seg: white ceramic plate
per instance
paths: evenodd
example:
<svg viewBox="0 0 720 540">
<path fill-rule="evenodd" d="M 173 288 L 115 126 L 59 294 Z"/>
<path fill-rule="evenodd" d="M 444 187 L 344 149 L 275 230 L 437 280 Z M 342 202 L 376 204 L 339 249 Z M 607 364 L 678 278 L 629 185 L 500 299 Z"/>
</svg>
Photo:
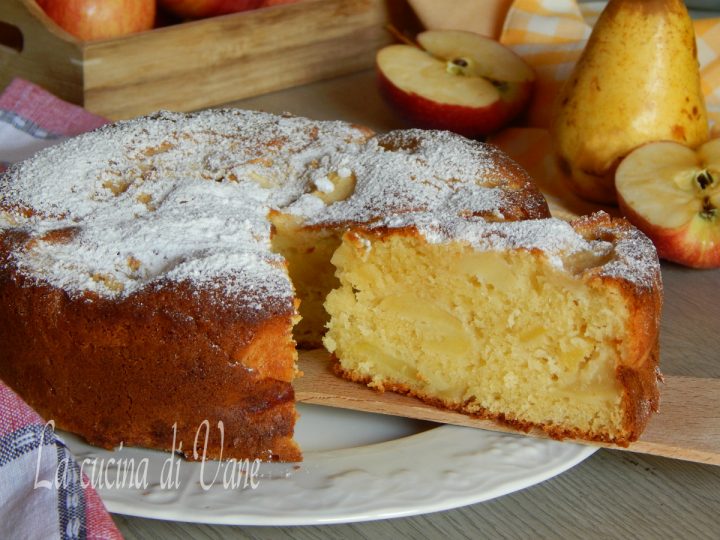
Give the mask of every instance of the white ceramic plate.
<svg viewBox="0 0 720 540">
<path fill-rule="evenodd" d="M 118 469 L 109 459 L 121 460 L 121 468 L 126 471 L 134 463 L 138 480 L 141 460 L 148 462 L 147 485 L 138 487 L 130 486 L 127 474 L 123 486 L 98 486 L 99 476 L 90 476 L 110 512 L 159 519 L 203 523 L 245 525 L 299 525 L 363 521 L 413 515 L 449 509 L 494 498 L 538 483 L 559 474 L 590 456 L 597 448 L 452 426 L 443 426 L 404 419 L 316 406 L 298 405 L 302 416 L 295 434 L 304 450 L 305 461 L 299 464 L 261 464 L 255 488 L 242 486 L 241 479 L 249 484 L 249 477 L 236 477 L 236 487 L 223 487 L 223 474 L 230 484 L 232 468 L 209 460 L 204 466 L 174 458 L 179 488 L 163 489 L 160 484 L 164 465 L 167 474 L 169 453 L 131 448 L 108 451 L 89 446 L 75 437 L 65 434 L 63 438 L 79 460 L 97 458 L 98 467 L 112 482 Z M 202 473 L 206 487 L 220 470 L 212 488 L 204 489 L 199 479 Z M 84 470 L 92 472 L 89 461 Z"/>
</svg>

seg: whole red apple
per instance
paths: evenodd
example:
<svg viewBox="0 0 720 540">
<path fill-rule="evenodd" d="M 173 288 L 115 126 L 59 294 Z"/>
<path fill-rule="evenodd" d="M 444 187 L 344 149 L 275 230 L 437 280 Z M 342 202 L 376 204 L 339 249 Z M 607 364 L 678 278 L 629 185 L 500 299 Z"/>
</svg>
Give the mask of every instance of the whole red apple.
<svg viewBox="0 0 720 540">
<path fill-rule="evenodd" d="M 376 60 L 381 92 L 389 103 L 399 112 L 419 127 L 450 130 L 470 137 L 484 136 L 502 128 L 520 114 L 531 97 L 535 76 L 533 70 L 516 54 L 501 44 L 487 37 L 464 31 L 425 31 L 417 36 L 418 46 L 401 44 L 391 45 L 380 50 Z"/>
<path fill-rule="evenodd" d="M 263 0 L 158 0 L 161 7 L 178 16 L 184 18 L 200 18 L 216 16 L 255 9 L 263 5 Z"/>
<path fill-rule="evenodd" d="M 38 0 L 38 4 L 42 7 L 49 17 L 65 30 L 82 40 L 92 40 L 112 38 L 151 29 L 154 25 L 156 9 L 156 0 Z"/>
<path fill-rule="evenodd" d="M 688 266 L 698 268 L 720 268 L 720 139 L 713 139 L 697 149 L 689 148 L 679 143 L 667 141 L 649 143 L 638 148 L 625 157 L 618 167 L 615 176 L 619 206 L 628 219 L 652 239 L 656 246 L 660 257 Z"/>
</svg>

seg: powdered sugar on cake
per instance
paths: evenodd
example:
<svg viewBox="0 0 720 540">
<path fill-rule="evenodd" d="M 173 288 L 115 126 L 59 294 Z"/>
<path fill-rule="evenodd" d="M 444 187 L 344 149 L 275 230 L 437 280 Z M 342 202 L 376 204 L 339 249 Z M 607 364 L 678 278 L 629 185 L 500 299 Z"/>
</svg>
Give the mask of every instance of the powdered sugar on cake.
<svg viewBox="0 0 720 540">
<path fill-rule="evenodd" d="M 485 223 L 545 215 L 547 206 L 524 172 L 497 149 L 445 132 L 405 130 L 374 137 L 368 130 L 341 122 L 321 122 L 236 109 L 193 114 L 159 113 L 153 116 L 110 125 L 38 153 L 34 158 L 10 168 L 0 181 L 0 227 L 28 235 L 24 247 L 13 251 L 13 263 L 22 273 L 76 295 L 91 291 L 106 297 L 123 297 L 164 280 L 189 281 L 207 286 L 220 282 L 247 307 L 262 310 L 262 298 L 273 298 L 291 305 L 294 294 L 282 258 L 271 251 L 268 213 L 272 209 L 297 216 L 306 225 L 318 227 L 347 227 L 353 224 L 373 224 L 388 227 L 415 225 L 430 239 L 466 239 L 476 244 L 535 246 L 551 255 L 587 248 L 588 242 L 568 233 L 568 226 L 557 220 L 496 225 Z M 338 181 L 354 183 L 351 190 L 343 192 Z M 479 235 L 478 222 L 486 224 Z"/>
<path fill-rule="evenodd" d="M 11 168 L 2 179 L 0 204 L 2 225 L 28 233 L 26 247 L 15 253 L 15 264 L 20 271 L 72 293 L 94 291 L 103 296 L 125 296 L 162 279 L 211 283 L 220 278 L 242 275 L 242 279 L 230 280 L 249 302 L 255 302 L 259 290 L 267 297 L 292 300 L 293 291 L 281 258 L 270 251 L 270 226 L 266 216 L 270 207 L 290 203 L 304 192 L 307 163 L 339 148 L 351 148 L 367 139 L 365 131 L 340 122 L 315 123 L 302 119 L 236 110 L 188 115 L 166 113 L 102 128 L 41 152 L 32 159 Z M 59 230 L 72 230 L 70 235 L 47 234 Z"/>
<path fill-rule="evenodd" d="M 452 215 L 473 215 L 500 221 L 506 218 L 502 209 L 519 204 L 511 195 L 515 192 L 528 189 L 531 181 L 518 167 L 509 176 L 508 167 L 515 166 L 494 147 L 472 141 L 448 132 L 415 130 L 402 130 L 369 139 L 359 152 L 343 153 L 326 156 L 315 173 L 322 178 L 336 171 L 341 177 L 352 173 L 357 181 L 352 196 L 328 206 L 318 204 L 309 196 L 301 198 L 284 210 L 303 217 L 308 225 L 320 225 L 346 223 L 366 223 L 382 219 L 386 216 L 421 211 Z M 532 213 L 534 205 L 545 205 L 541 197 L 527 196 L 522 202 Z M 320 192 L 325 184 L 314 181 Z"/>
<path fill-rule="evenodd" d="M 623 280 L 645 289 L 661 287 L 659 280 L 659 261 L 653 244 L 642 232 L 624 222 L 620 224 L 602 211 L 580 219 L 573 223 L 554 218 L 495 223 L 476 218 L 466 218 L 456 215 L 421 212 L 388 217 L 371 225 L 369 229 L 416 229 L 428 242 L 440 244 L 455 241 L 467 243 L 480 251 L 498 251 L 523 250 L 541 252 L 554 267 L 576 273 L 587 272 Z"/>
</svg>

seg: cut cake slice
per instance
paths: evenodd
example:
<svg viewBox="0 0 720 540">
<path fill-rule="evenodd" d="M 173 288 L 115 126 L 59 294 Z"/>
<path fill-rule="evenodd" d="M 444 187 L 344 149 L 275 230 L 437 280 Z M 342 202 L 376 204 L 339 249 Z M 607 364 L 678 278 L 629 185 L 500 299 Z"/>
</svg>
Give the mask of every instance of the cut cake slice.
<svg viewBox="0 0 720 540">
<path fill-rule="evenodd" d="M 569 223 L 555 219 L 497 223 L 450 218 L 443 223 L 428 215 L 407 215 L 347 233 L 333 259 L 341 286 L 330 294 L 325 305 L 331 317 L 325 343 L 337 362 L 337 371 L 350 380 L 366 382 L 373 388 L 412 394 L 428 402 L 478 416 L 497 419 L 527 430 L 536 426 L 555 438 L 572 437 L 627 445 L 641 434 L 651 412 L 658 408 L 658 334 L 661 291 L 659 264 L 651 242 L 625 221 L 601 213 Z"/>
</svg>

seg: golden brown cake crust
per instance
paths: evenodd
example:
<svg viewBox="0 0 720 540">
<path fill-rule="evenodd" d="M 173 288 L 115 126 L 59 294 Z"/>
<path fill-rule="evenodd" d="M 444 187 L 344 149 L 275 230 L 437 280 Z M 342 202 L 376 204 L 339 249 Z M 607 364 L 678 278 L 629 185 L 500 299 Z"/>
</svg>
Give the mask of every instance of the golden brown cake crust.
<svg viewBox="0 0 720 540">
<path fill-rule="evenodd" d="M 91 294 L 74 298 L 57 288 L 32 281 L 15 271 L 8 255 L 12 240 L 3 234 L 0 238 L 0 372 L 0 376 L 45 418 L 54 420 L 58 428 L 81 434 L 90 443 L 109 448 L 122 443 L 171 450 L 173 442 L 173 425 L 177 422 L 177 439 L 185 456 L 193 459 L 193 443 L 203 421 L 207 420 L 211 429 L 206 458 L 259 458 L 265 460 L 300 461 L 301 453 L 292 438 L 295 416 L 293 387 L 295 351 L 289 333 L 294 315 L 293 305 L 269 304 L 263 312 L 242 311 L 223 301 L 221 289 L 199 289 L 186 283 L 171 283 L 143 290 L 118 301 Z M 221 445 L 217 423 L 224 423 L 224 440 Z M 201 458 L 205 432 L 201 430 L 199 454 Z"/>
<path fill-rule="evenodd" d="M 623 407 L 625 412 L 624 427 L 627 437 L 621 444 L 637 440 L 646 426 L 651 414 L 659 410 L 660 395 L 659 384 L 663 380 L 659 368 L 659 344 L 660 322 L 663 300 L 663 290 L 659 264 L 645 269 L 648 274 L 644 280 L 632 280 L 625 276 L 598 270 L 596 278 L 604 285 L 619 288 L 630 309 L 627 332 L 631 339 L 625 344 L 624 355 L 616 367 L 617 378 L 624 390 Z M 637 245 L 642 234 L 625 219 L 612 218 L 606 214 L 595 214 L 574 220 L 573 227 L 586 238 L 601 239 L 617 244 L 619 240 L 631 240 L 625 245 Z M 623 253 L 623 257 L 632 258 L 634 253 Z"/>
<path fill-rule="evenodd" d="M 652 370 L 652 377 L 647 376 L 653 363 L 657 366 L 658 346 L 653 349 L 648 366 L 648 372 L 618 368 L 618 379 L 625 390 L 623 404 L 626 414 L 624 426 L 627 434 L 622 437 L 611 438 L 602 434 L 591 433 L 577 429 L 569 429 L 549 424 L 527 422 L 507 415 L 494 413 L 474 404 L 472 412 L 465 409 L 463 405 L 445 401 L 435 396 L 430 396 L 409 388 L 405 385 L 391 382 L 384 382 L 381 387 L 373 382 L 371 377 L 364 376 L 343 369 L 338 358 L 332 355 L 333 371 L 345 379 L 370 386 L 377 391 L 391 391 L 417 398 L 430 405 L 451 410 L 477 418 L 496 421 L 501 424 L 526 433 L 535 430 L 541 431 L 551 438 L 558 440 L 573 439 L 614 444 L 624 447 L 637 440 L 644 429 L 651 414 L 658 411 L 659 393 L 657 385 L 659 374 L 655 366 Z"/>
</svg>

